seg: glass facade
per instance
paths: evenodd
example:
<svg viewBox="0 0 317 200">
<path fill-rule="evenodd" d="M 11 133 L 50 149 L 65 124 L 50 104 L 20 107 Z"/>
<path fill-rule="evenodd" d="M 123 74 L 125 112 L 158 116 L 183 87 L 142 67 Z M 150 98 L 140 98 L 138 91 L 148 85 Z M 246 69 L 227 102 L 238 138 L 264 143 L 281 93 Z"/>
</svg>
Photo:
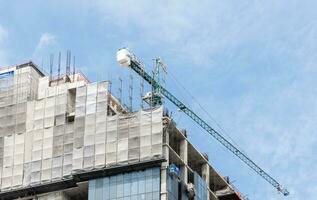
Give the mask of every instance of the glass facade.
<svg viewBox="0 0 317 200">
<path fill-rule="evenodd" d="M 207 198 L 207 185 L 205 181 L 195 172 L 194 175 L 195 194 L 195 200 L 206 200 Z"/>
<path fill-rule="evenodd" d="M 171 173 L 169 172 L 167 176 L 167 186 L 168 200 L 187 200 L 189 199 L 188 196 L 186 189 L 186 184 L 185 184 L 181 181 L 179 179 L 176 175 L 175 173 Z"/>
<path fill-rule="evenodd" d="M 177 200 L 181 199 L 179 197 L 179 181 L 176 175 L 174 174 L 168 173 L 167 180 L 167 188 L 168 196 L 168 200 Z"/>
<path fill-rule="evenodd" d="M 190 199 L 186 191 L 186 187 L 184 183 L 180 181 L 176 174 L 174 173 L 169 172 L 167 178 L 167 184 L 168 200 L 186 200 Z M 207 185 L 205 181 L 195 172 L 194 175 L 194 179 L 195 195 L 194 199 L 197 200 L 207 200 Z"/>
<path fill-rule="evenodd" d="M 160 168 L 150 168 L 145 170 L 126 173 L 116 175 L 89 181 L 89 195 L 88 199 L 91 200 L 160 200 Z"/>
</svg>

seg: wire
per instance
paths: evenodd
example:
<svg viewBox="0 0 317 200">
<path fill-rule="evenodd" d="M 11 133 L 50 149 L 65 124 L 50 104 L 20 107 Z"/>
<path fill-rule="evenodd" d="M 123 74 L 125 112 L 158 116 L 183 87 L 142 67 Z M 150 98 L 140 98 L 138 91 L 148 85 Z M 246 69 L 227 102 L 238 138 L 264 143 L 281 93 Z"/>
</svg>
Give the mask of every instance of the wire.
<svg viewBox="0 0 317 200">
<path fill-rule="evenodd" d="M 210 120 L 214 122 L 219 129 L 227 136 L 230 141 L 238 147 L 240 151 L 247 155 L 247 154 L 228 133 L 207 110 L 203 107 L 200 103 L 180 82 L 173 73 L 169 71 L 167 74 L 167 76 L 171 77 L 171 79 L 175 84 L 172 86 L 176 86 L 176 91 L 177 89 L 180 93 L 186 104 L 191 105 L 187 100 L 186 95 L 183 94 L 182 90 L 184 90 L 188 95 L 199 107 L 209 118 Z M 177 124 L 180 121 L 181 117 L 180 116 L 178 120 Z"/>
<path fill-rule="evenodd" d="M 199 107 L 209 118 L 209 119 L 213 121 L 216 125 L 231 141 L 233 143 L 238 147 L 240 151 L 247 155 L 243 150 L 228 133 L 216 120 L 199 102 L 185 87 L 181 84 L 173 74 L 174 73 L 169 72 L 168 74 L 174 81 L 177 84 L 186 92 L 188 93 L 188 95 Z"/>
</svg>

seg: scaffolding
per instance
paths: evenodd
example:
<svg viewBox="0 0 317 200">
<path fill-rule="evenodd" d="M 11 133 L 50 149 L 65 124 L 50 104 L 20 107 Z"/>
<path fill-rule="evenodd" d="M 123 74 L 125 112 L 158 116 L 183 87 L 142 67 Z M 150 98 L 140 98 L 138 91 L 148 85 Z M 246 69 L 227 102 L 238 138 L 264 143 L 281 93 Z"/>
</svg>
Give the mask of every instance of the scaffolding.
<svg viewBox="0 0 317 200">
<path fill-rule="evenodd" d="M 10 67 L 6 69 L 0 69 L 0 199 L 11 199 L 33 195 L 37 195 L 37 199 L 75 199 L 60 191 L 72 187 L 76 187 L 85 182 L 101 177 L 147 169 L 151 167 L 160 167 L 161 173 L 161 199 L 170 192 L 176 191 L 176 187 L 171 191 L 164 191 L 167 186 L 166 170 L 171 164 L 181 168 L 182 174 L 178 179 L 185 186 L 191 183 L 197 183 L 196 190 L 200 192 L 200 199 L 205 199 L 207 194 L 211 199 L 217 199 L 214 192 L 228 188 L 228 184 L 215 171 L 208 162 L 188 141 L 185 135 L 177 129 L 174 122 L 165 113 L 162 106 L 148 109 L 141 109 L 135 112 L 126 109 L 110 92 L 110 83 L 106 81 L 91 83 L 82 73 L 75 73 L 71 76 L 60 74 L 56 77 L 43 75 L 32 63 Z M 234 192 L 229 187 L 229 193 Z"/>
<path fill-rule="evenodd" d="M 1 191 L 37 185 L 62 180 L 76 174 L 106 167 L 138 162 L 155 158 L 162 157 L 162 107 L 155 110 L 144 110 L 132 113 L 120 113 L 112 116 L 108 116 L 109 83 L 105 81 L 96 83 L 81 83 L 71 82 L 61 83 L 49 86 L 47 76 L 39 79 L 30 67 L 15 70 L 6 74 L 2 73 L 1 82 L 1 100 L 0 115 L 1 119 L 0 140 L 0 163 Z M 41 95 L 37 95 L 38 90 Z"/>
</svg>

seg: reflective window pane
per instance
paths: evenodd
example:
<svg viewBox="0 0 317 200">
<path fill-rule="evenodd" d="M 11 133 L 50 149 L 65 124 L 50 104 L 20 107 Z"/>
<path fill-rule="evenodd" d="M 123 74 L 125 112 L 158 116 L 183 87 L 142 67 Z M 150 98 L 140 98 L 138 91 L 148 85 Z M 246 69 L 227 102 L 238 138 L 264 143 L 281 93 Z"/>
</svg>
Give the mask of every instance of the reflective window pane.
<svg viewBox="0 0 317 200">
<path fill-rule="evenodd" d="M 124 173 L 107 177 L 93 180 L 89 180 L 89 200 L 94 200 L 98 199 L 103 200 L 160 200 L 160 168 L 150 168 L 145 170 L 126 173 Z"/>
</svg>

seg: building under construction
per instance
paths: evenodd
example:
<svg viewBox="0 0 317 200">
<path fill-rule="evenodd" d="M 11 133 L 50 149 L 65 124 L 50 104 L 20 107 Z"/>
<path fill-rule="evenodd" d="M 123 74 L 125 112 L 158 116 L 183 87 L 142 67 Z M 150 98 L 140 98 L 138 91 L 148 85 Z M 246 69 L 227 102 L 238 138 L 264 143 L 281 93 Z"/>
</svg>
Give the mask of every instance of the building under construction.
<svg viewBox="0 0 317 200">
<path fill-rule="evenodd" d="M 80 72 L 53 77 L 44 73 L 32 62 L 21 64 L 0 69 L 0 199 L 10 199 L 97 200 L 183 200 L 191 199 L 200 200 L 226 200 L 243 199 L 229 182 L 228 178 L 221 176 L 208 162 L 208 157 L 197 150 L 187 138 L 186 132 L 178 128 L 163 106 L 133 112 L 127 109 L 120 102 L 110 91 L 110 82 L 104 81 L 92 83 Z"/>
</svg>

